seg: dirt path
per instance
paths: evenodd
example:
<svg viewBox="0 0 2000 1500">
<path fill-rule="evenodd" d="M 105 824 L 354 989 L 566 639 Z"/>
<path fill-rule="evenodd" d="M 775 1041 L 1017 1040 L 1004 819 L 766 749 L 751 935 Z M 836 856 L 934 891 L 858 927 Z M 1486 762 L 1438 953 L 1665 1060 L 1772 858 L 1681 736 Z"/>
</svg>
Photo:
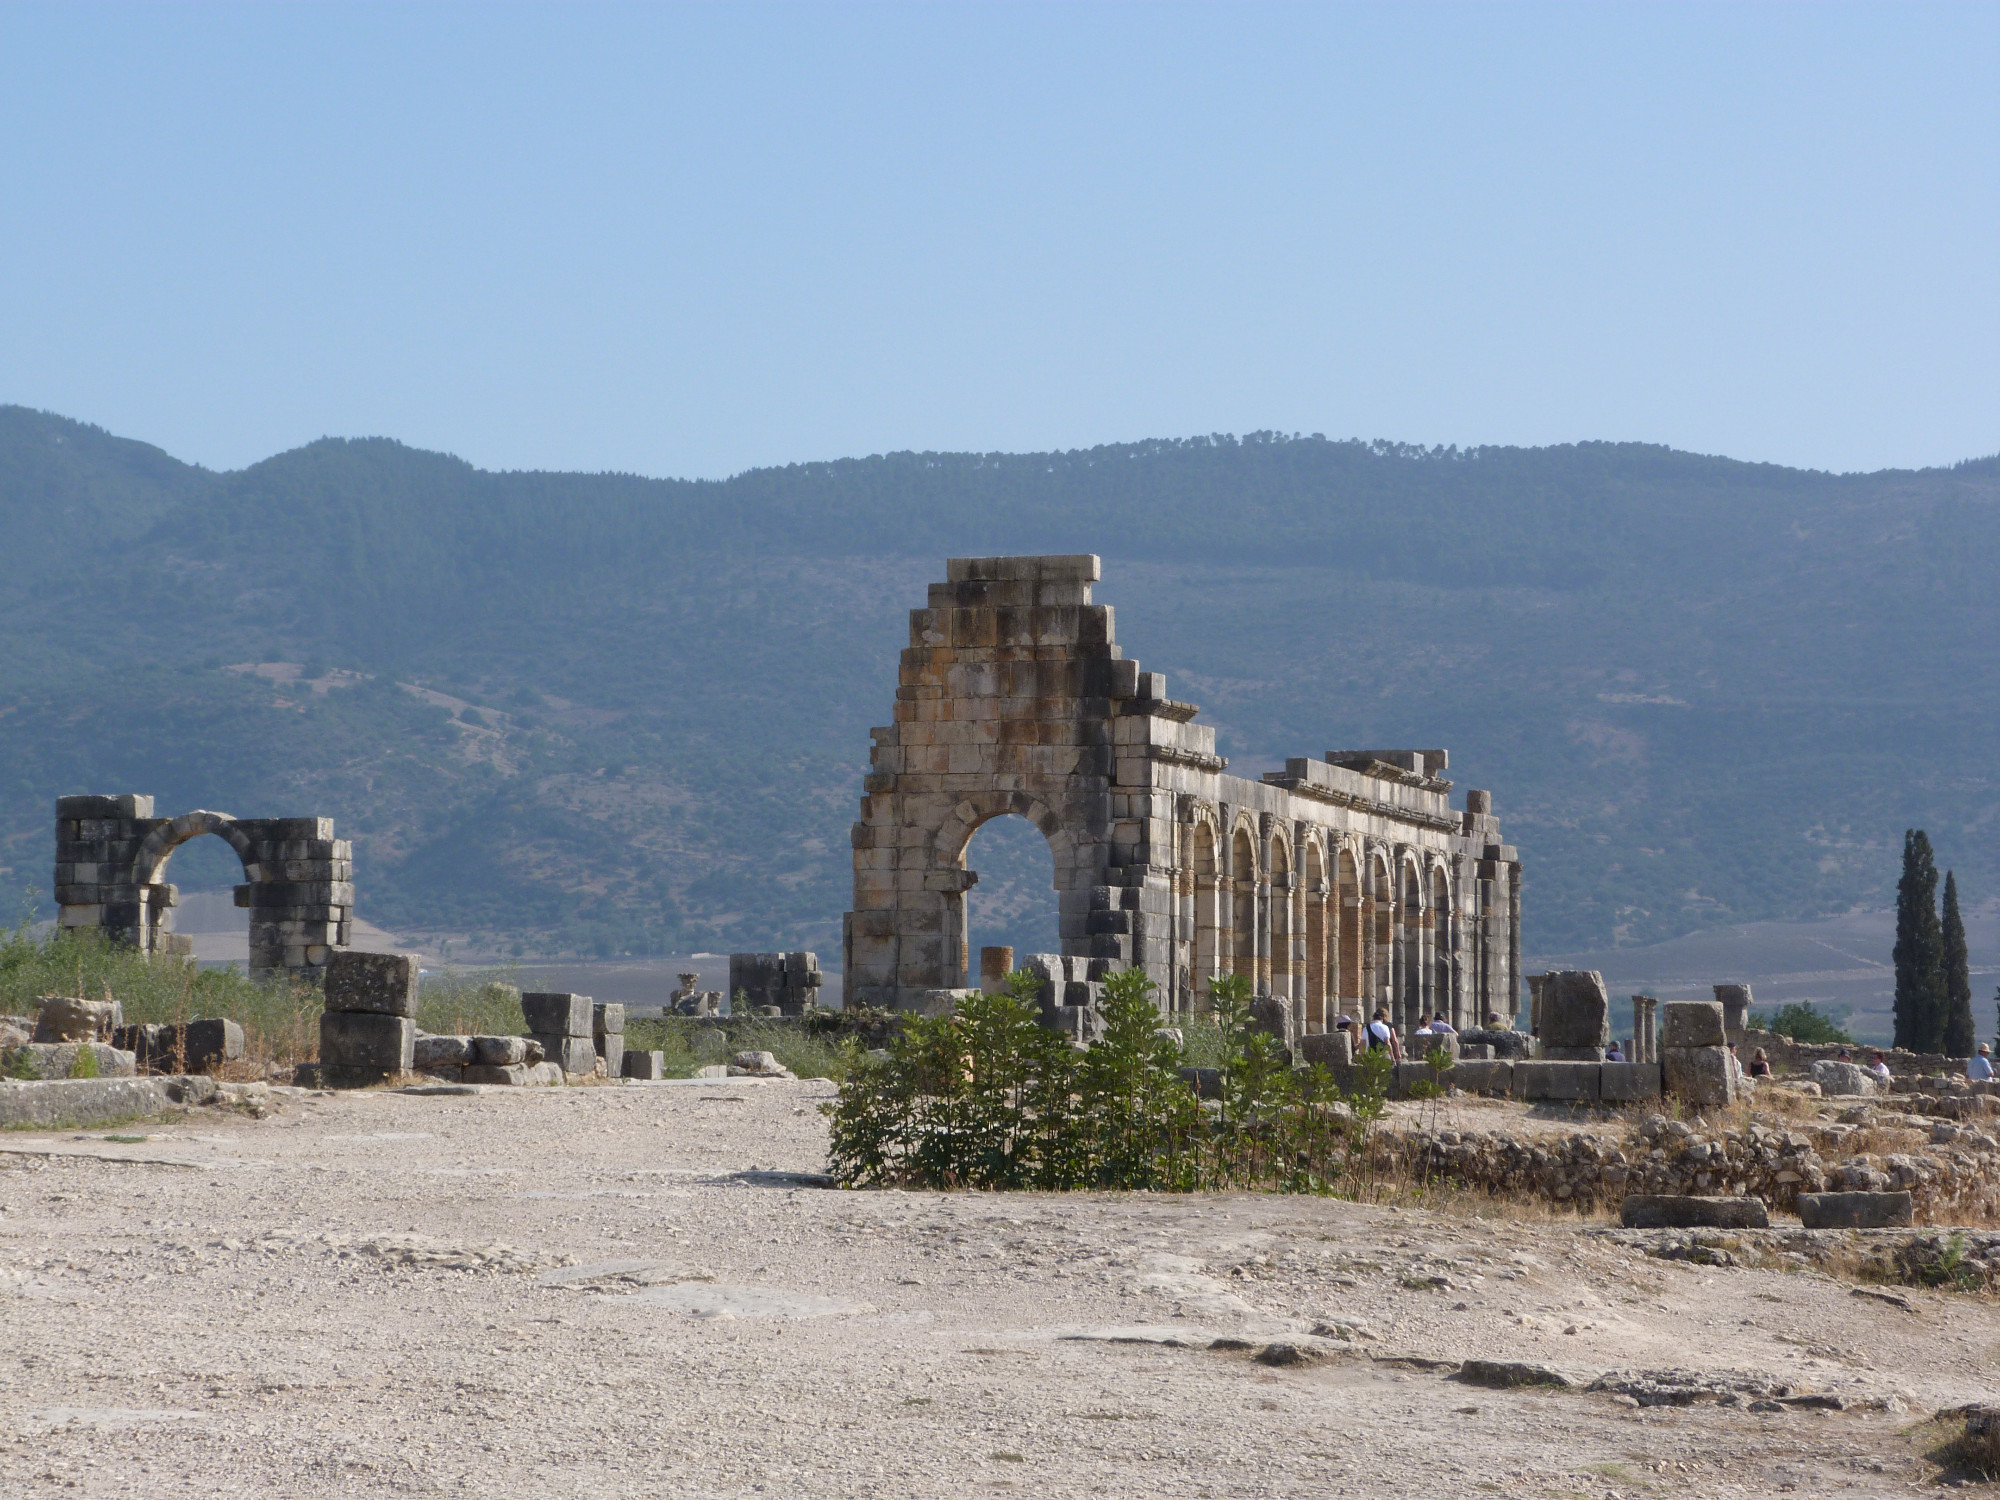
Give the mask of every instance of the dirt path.
<svg viewBox="0 0 2000 1500">
<path fill-rule="evenodd" d="M 12 1134 L 0 1141 L 0 1289 L 10 1301 L 0 1373 L 9 1430 L 0 1453 L 0 1493 L 250 1495 L 957 1495 L 1010 1489 L 1048 1495 L 1866 1495 L 1908 1490 L 1931 1476 L 1906 1431 L 1938 1407 L 1993 1395 L 2000 1362 L 2000 1306 L 1917 1291 L 1907 1312 L 1824 1277 L 1648 1261 L 1613 1236 L 1561 1226 L 1272 1197 L 1028 1196 L 829 1192 L 797 1177 L 821 1168 L 828 1084 L 813 1083 L 303 1096 L 263 1120 L 201 1111 L 140 1141 Z M 1632 1406 L 1607 1393 L 1472 1388 L 1430 1364 L 1476 1357 L 1546 1363 L 1585 1380 L 1615 1368 L 1750 1372 L 1772 1389 L 1837 1396 L 1845 1409 Z M 1251 1353 L 1275 1338 L 1328 1352 L 1322 1363 L 1271 1369 Z"/>
</svg>

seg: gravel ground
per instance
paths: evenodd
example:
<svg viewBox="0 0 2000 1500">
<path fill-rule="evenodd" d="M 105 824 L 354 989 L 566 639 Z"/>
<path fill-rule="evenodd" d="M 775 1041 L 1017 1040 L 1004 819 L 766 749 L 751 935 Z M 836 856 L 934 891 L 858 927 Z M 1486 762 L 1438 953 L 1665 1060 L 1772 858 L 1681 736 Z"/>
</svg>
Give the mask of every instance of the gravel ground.
<svg viewBox="0 0 2000 1500">
<path fill-rule="evenodd" d="M 1920 1425 L 1936 1408 L 1993 1396 L 2000 1360 L 2000 1309 L 1992 1301 L 1912 1290 L 1907 1311 L 1825 1277 L 1647 1261 L 1615 1238 L 1557 1223 L 1256 1195 L 1189 1197 L 834 1192 L 818 1186 L 830 1085 L 812 1082 L 283 1096 L 265 1118 L 211 1109 L 126 1134 L 0 1135 L 0 1292 L 8 1298 L 0 1493 L 116 1495 L 943 1495 L 1012 1490 L 1049 1495 L 1869 1495 L 1933 1484 Z M 1477 1388 L 1447 1377 L 1464 1358 L 1538 1361 L 1587 1381 L 1610 1369 L 1679 1369 L 1840 1399 L 1843 1410 L 1643 1405 L 1601 1391 Z M 1274 1340 L 1306 1349 L 1312 1362 L 1273 1368 L 1254 1356 Z"/>
</svg>

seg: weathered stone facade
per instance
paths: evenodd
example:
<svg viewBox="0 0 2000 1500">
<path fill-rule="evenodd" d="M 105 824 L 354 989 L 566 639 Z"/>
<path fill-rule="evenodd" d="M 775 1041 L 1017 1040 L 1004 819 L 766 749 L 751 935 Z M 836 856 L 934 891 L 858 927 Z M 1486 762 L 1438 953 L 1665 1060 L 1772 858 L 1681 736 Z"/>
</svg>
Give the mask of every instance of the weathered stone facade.
<svg viewBox="0 0 2000 1500">
<path fill-rule="evenodd" d="M 1089 555 L 951 560 L 927 607 L 912 611 L 891 726 L 876 729 L 860 819 L 853 827 L 854 901 L 843 938 L 845 1002 L 911 1010 L 930 992 L 968 985 L 966 849 L 975 829 L 995 816 L 1021 814 L 1042 830 L 1053 852 L 1063 954 L 1143 967 L 1159 986 L 1163 1009 L 1180 1014 L 1202 1006 L 1211 975 L 1245 973 L 1258 993 L 1287 1003 L 1300 1035 L 1321 1032 L 1339 1014 L 1386 1004 L 1402 1027 L 1442 1010 L 1461 1026 L 1518 1009 L 1520 867 L 1481 791 L 1468 792 L 1463 813 L 1449 807 L 1444 750 L 1329 752 L 1325 760 L 1293 759 L 1258 782 L 1230 775 L 1194 705 L 1169 699 L 1163 674 L 1144 672 L 1115 645 L 1111 607 L 1091 602 L 1100 560 Z"/>
<path fill-rule="evenodd" d="M 236 905 L 249 909 L 249 971 L 255 977 L 283 971 L 302 976 L 321 976 L 332 954 L 350 944 L 354 895 L 350 844 L 334 838 L 331 818 L 236 819 L 224 813 L 199 810 L 171 819 L 154 817 L 150 795 L 58 797 L 54 883 L 60 926 L 96 930 L 147 953 L 185 951 L 171 929 L 178 890 L 160 878 L 174 849 L 191 838 L 212 833 L 228 842 L 243 865 L 246 883 L 235 888 Z"/>
</svg>

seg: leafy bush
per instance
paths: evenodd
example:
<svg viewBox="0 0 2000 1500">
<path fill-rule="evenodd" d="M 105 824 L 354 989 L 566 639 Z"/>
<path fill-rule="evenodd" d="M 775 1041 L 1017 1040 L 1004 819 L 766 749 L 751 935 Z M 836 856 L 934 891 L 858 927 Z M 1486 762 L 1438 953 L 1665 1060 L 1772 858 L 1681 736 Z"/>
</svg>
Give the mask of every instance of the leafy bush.
<svg viewBox="0 0 2000 1500">
<path fill-rule="evenodd" d="M 1753 1013 L 1750 1019 L 1754 1029 L 1767 1030 L 1796 1042 L 1806 1044 L 1834 1044 L 1855 1045 L 1857 1040 L 1841 1026 L 1836 1018 L 1818 1010 L 1809 1001 L 1786 1004 L 1773 1015 L 1762 1012 Z"/>
<path fill-rule="evenodd" d="M 1271 1037 L 1251 1024 L 1249 984 L 1237 975 L 1212 986 L 1213 1024 L 1223 1070 L 1221 1098 L 1205 1104 L 1179 1075 L 1188 1051 L 1160 1035 L 1152 981 L 1134 969 L 1107 978 L 1101 1004 L 1105 1031 L 1092 1047 L 1080 1050 L 1038 1023 L 1038 976 L 1017 971 L 1002 994 L 967 996 L 952 1017 L 914 1017 L 890 1043 L 886 1060 L 858 1068 L 826 1111 L 831 1118 L 830 1170 L 842 1184 L 1058 1190 L 1116 1188 L 1181 1191 L 1238 1185 L 1327 1192 L 1358 1135 L 1380 1111 L 1387 1079 L 1381 1068 L 1365 1069 L 1357 1094 L 1343 1106 L 1325 1069 L 1293 1070 Z"/>
</svg>

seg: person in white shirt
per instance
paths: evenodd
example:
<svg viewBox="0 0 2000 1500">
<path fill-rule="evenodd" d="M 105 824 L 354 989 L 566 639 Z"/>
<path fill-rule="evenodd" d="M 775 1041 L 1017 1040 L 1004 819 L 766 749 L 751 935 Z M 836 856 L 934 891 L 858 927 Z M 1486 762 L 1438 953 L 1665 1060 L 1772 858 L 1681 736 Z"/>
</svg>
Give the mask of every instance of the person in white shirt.
<svg viewBox="0 0 2000 1500">
<path fill-rule="evenodd" d="M 1879 1080 L 1888 1081 L 1892 1078 L 1892 1073 L 1882 1052 L 1876 1051 L 1873 1056 L 1873 1061 L 1868 1071 Z"/>
<path fill-rule="evenodd" d="M 1991 1080 L 1995 1076 L 1989 1044 L 1981 1043 L 1978 1047 L 1975 1055 L 1967 1060 L 1965 1074 L 1969 1081 Z"/>
<path fill-rule="evenodd" d="M 1376 1010 L 1371 1021 L 1363 1033 L 1370 1050 L 1386 1049 L 1395 1062 L 1402 1062 L 1401 1042 L 1389 1020 L 1389 1012 L 1385 1006 Z"/>
</svg>

